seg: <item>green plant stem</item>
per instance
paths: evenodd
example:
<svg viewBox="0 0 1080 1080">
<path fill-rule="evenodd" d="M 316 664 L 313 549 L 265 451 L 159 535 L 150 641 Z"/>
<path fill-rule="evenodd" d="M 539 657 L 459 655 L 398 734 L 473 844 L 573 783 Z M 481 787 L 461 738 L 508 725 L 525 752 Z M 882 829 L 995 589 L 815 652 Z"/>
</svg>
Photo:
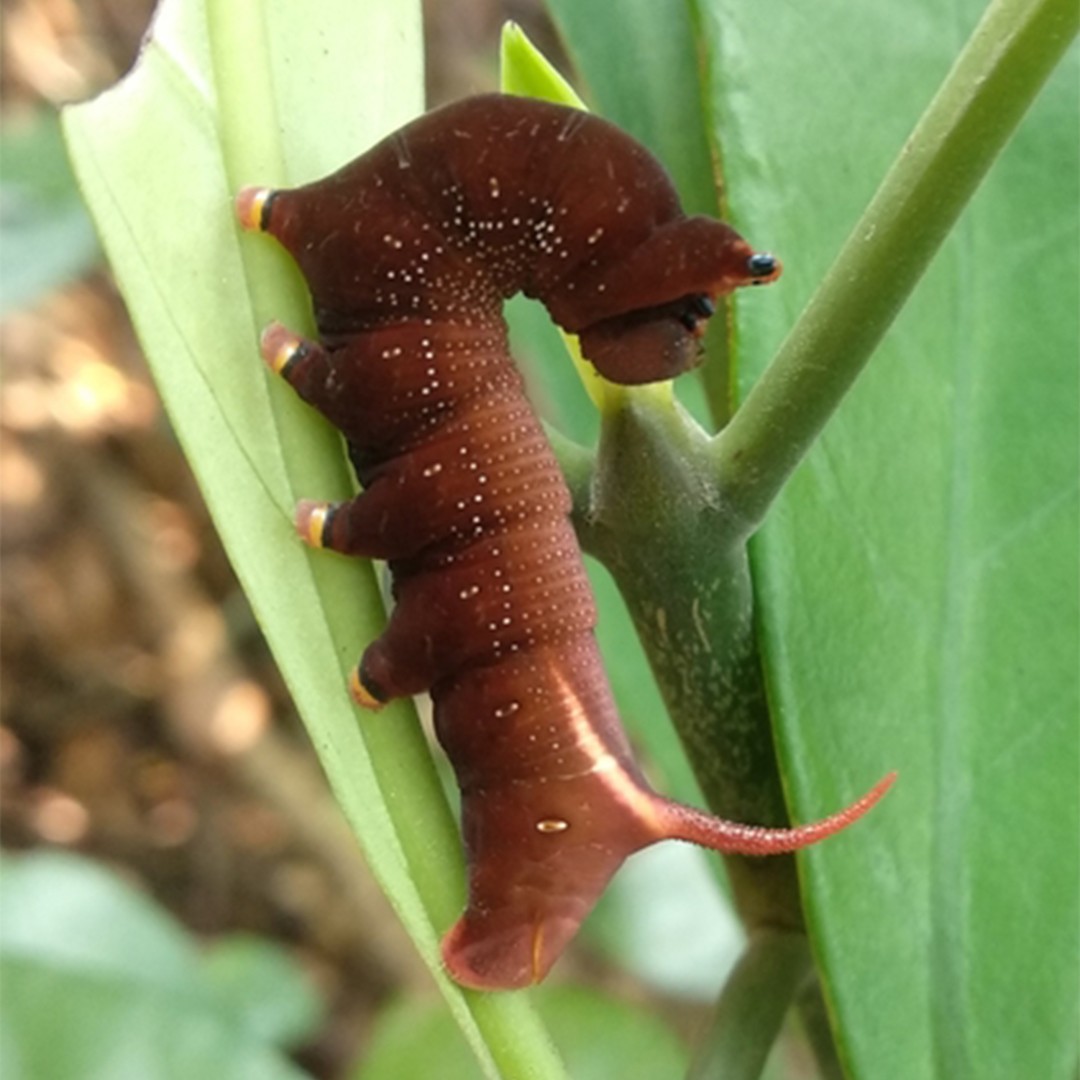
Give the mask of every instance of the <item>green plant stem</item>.
<svg viewBox="0 0 1080 1080">
<path fill-rule="evenodd" d="M 717 1002 L 712 1024 L 687 1075 L 687 1080 L 758 1080 L 789 1007 L 812 969 L 812 960 L 805 934 L 764 931 L 753 937 L 729 978 Z"/>
<path fill-rule="evenodd" d="M 823 281 L 768 368 L 727 427 L 714 441 L 714 455 L 728 501 L 741 517 L 747 534 L 752 531 L 857 377 L 998 154 L 1077 33 L 1080 9 L 1074 0 L 994 0 Z"/>
<path fill-rule="evenodd" d="M 596 455 L 594 450 L 583 446 L 568 437 L 556 429 L 547 424 L 545 431 L 566 483 L 570 491 L 575 512 L 586 513 L 595 466 Z"/>
<path fill-rule="evenodd" d="M 586 508 L 574 518 L 583 547 L 606 564 L 622 593 L 670 713 L 710 807 L 724 818 L 780 826 L 788 821 L 754 632 L 753 601 L 745 548 L 735 532 L 718 489 L 705 435 L 663 385 L 626 394 L 623 409 L 604 413 L 602 439 Z M 802 917 L 793 859 L 789 855 L 760 860 L 733 856 L 725 859 L 739 913 L 749 927 L 773 926 L 800 930 Z"/>
</svg>

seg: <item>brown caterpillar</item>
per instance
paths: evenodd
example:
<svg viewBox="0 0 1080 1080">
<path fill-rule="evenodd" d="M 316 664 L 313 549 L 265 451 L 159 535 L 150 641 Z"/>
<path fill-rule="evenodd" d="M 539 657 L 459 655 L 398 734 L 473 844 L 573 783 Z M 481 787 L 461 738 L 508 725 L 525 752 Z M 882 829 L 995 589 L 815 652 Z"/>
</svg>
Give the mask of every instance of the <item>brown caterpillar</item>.
<svg viewBox="0 0 1080 1080">
<path fill-rule="evenodd" d="M 445 965 L 459 983 L 485 989 L 521 987 L 543 978 L 626 856 L 661 839 L 682 839 L 724 852 L 762 855 L 794 850 L 836 832 L 865 813 L 888 789 L 892 775 L 842 812 L 796 829 L 771 829 L 731 823 L 663 798 L 649 788 L 632 758 L 595 645 L 593 601 L 571 525 L 569 494 L 508 353 L 502 301 L 519 290 L 542 301 L 560 327 L 579 335 L 584 354 L 606 378 L 625 385 L 668 379 L 698 362 L 698 339 L 719 295 L 778 277 L 779 261 L 753 250 L 727 224 L 683 214 L 670 179 L 649 152 L 609 123 L 583 112 L 527 99 L 493 95 L 468 99 L 423 116 L 324 180 L 293 190 L 244 189 L 236 200 L 243 227 L 272 234 L 296 259 L 310 286 L 321 343 L 301 339 L 275 323 L 264 332 L 261 349 L 271 368 L 344 433 L 364 492 L 344 504 L 300 503 L 296 529 L 313 546 L 390 561 L 396 604 L 384 634 L 368 647 L 349 684 L 358 703 L 374 708 L 396 697 L 431 691 L 438 737 L 453 764 L 460 790 L 470 883 L 467 909 L 442 942 Z"/>
</svg>

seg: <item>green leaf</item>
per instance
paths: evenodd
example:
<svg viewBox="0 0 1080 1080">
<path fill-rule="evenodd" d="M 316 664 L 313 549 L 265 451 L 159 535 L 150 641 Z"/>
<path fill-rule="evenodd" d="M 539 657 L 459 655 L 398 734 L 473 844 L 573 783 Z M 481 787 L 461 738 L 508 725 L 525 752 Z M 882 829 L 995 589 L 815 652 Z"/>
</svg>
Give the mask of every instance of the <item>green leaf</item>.
<svg viewBox="0 0 1080 1080">
<path fill-rule="evenodd" d="M 536 98 L 580 109 L 586 108 L 576 89 L 569 84 L 532 43 L 517 24 L 508 21 L 503 28 L 500 45 L 500 90 L 504 93 Z"/>
<path fill-rule="evenodd" d="M 298 1078 L 303 1074 L 220 1000 L 201 968 L 197 948 L 180 927 L 150 901 L 88 861 L 64 853 L 4 858 L 0 875 L 0 965 L 5 989 L 0 1010 L 4 1078 L 63 1077 L 67 1080 L 151 1080 L 185 1076 L 225 1076 L 240 1078 Z"/>
<path fill-rule="evenodd" d="M 715 1000 L 746 944 L 745 930 L 717 885 L 714 867 L 719 861 L 686 844 L 663 844 L 642 851 L 624 865 L 609 886 L 586 925 L 586 938 L 620 961 L 621 965 L 664 995 L 706 1002 Z"/>
<path fill-rule="evenodd" d="M 1077 505 L 1077 79 L 1075 52 L 1046 89 L 823 438 L 791 482 L 753 546 L 755 591 L 777 737 L 796 818 L 838 804 L 889 766 L 900 768 L 900 785 L 870 820 L 803 858 L 805 898 L 846 1061 L 853 1077 L 1072 1077 L 1077 1065 Z M 775 248 L 787 267 L 778 287 L 737 300 L 740 385 L 746 392 L 799 314 L 982 14 L 981 4 L 827 3 L 763 10 L 729 2 L 690 6 L 702 33 L 696 50 L 668 60 L 673 71 L 701 70 L 705 113 L 714 118 L 731 218 L 755 244 Z M 619 106 L 631 121 L 662 88 L 643 63 L 631 81 L 618 61 L 662 14 L 683 20 L 683 5 L 624 5 L 619 21 L 598 26 L 601 4 L 557 2 L 596 97 L 619 91 Z M 1053 4 L 999 5 L 999 10 L 1061 17 L 1055 49 L 1070 39 L 1075 7 Z M 976 85 L 972 100 L 972 148 L 994 127 Z M 1031 68 L 993 89 L 1010 109 Z M 1003 54 L 1017 41 L 983 36 L 986 52 Z"/>
<path fill-rule="evenodd" d="M 756 577 L 781 746 L 797 805 L 830 774 L 854 784 L 853 770 L 899 767 L 902 782 L 884 812 L 892 826 L 807 855 L 808 896 L 854 1076 L 1070 1076 L 1076 1065 L 1077 952 L 1076 677 L 1076 317 L 1077 154 L 1075 56 L 1043 96 L 874 358 L 874 362 L 772 514 L 755 549 Z M 800 177 L 800 204 L 815 206 L 811 220 L 774 193 L 769 227 L 791 230 L 794 247 L 778 242 L 794 272 L 787 307 L 793 313 L 883 169 L 981 12 L 969 3 L 964 21 L 928 3 L 898 39 L 891 9 L 862 9 L 855 27 L 841 5 L 814 10 L 813 33 L 834 42 L 837 64 L 800 73 L 816 108 L 810 120 L 771 80 L 742 121 L 766 163 Z M 742 33 L 748 49 L 739 63 L 724 54 L 722 84 L 812 33 L 797 17 L 779 42 L 730 10 L 716 15 L 717 41 Z M 841 119 L 854 84 L 866 87 L 861 105 L 884 119 L 867 134 Z M 754 357 L 781 327 L 746 321 L 744 341 Z M 883 59 L 866 41 L 895 41 L 895 60 Z M 1043 786 L 1060 794 L 1053 807 L 1031 797 Z M 1025 985 L 1024 1008 L 1016 1008 L 1017 977 Z"/>
<path fill-rule="evenodd" d="M 102 97 L 65 114 L 65 129 L 76 170 L 180 440 L 195 470 L 219 531 L 305 721 L 333 789 L 372 866 L 429 966 L 488 1075 L 558 1077 L 562 1071 L 524 995 L 467 995 L 448 980 L 439 963 L 438 936 L 459 913 L 464 896 L 460 841 L 413 710 L 402 704 L 359 718 L 345 691 L 346 674 L 385 619 L 371 566 L 304 549 L 291 530 L 292 506 L 299 497 L 341 498 L 352 486 L 337 437 L 283 386 L 269 379 L 257 357 L 257 329 L 272 317 L 304 330 L 307 301 L 296 272 L 266 238 L 238 236 L 231 200 L 241 185 L 296 183 L 326 173 L 420 111 L 421 62 L 418 6 L 396 0 L 360 5 L 344 0 L 320 4 L 317 19 L 300 0 L 265 5 L 251 0 L 165 0 L 135 72 Z"/>
<path fill-rule="evenodd" d="M 323 1019 L 321 1003 L 313 987 L 287 952 L 275 943 L 248 935 L 233 935 L 216 943 L 203 954 L 202 969 L 218 998 L 255 1035 L 268 1043 L 284 1047 L 294 1046 L 313 1036 Z"/>
</svg>

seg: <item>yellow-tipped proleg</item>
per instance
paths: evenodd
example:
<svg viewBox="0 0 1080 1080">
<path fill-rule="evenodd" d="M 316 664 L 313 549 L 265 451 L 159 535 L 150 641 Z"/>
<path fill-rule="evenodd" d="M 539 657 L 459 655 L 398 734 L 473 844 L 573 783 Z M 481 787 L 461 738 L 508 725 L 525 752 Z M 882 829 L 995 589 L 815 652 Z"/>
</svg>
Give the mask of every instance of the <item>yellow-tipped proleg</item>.
<svg viewBox="0 0 1080 1080">
<path fill-rule="evenodd" d="M 267 215 L 269 204 L 275 192 L 271 188 L 250 186 L 242 189 L 237 195 L 234 203 L 236 215 L 243 229 L 258 232 L 266 231 L 268 222 Z"/>
<path fill-rule="evenodd" d="M 358 668 L 354 668 L 350 673 L 348 683 L 350 694 L 356 703 L 366 709 L 376 711 L 384 707 L 385 702 L 378 699 L 364 684 Z"/>
</svg>

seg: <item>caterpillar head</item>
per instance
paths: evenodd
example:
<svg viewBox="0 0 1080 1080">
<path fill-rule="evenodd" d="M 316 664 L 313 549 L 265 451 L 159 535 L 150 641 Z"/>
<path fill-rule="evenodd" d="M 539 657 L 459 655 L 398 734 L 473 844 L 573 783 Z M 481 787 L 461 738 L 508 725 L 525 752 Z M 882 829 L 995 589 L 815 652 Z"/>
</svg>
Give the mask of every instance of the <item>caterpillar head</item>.
<svg viewBox="0 0 1080 1080">
<path fill-rule="evenodd" d="M 579 288 L 591 301 L 578 307 L 585 317 L 576 329 L 584 356 L 610 381 L 630 385 L 670 379 L 696 366 L 701 360 L 700 342 L 710 317 L 716 312 L 716 300 L 742 286 L 769 284 L 781 275 L 781 261 L 771 254 L 756 252 L 728 225 L 702 218 L 689 218 L 660 229 L 628 258 L 618 261 L 598 280 L 586 280 Z"/>
</svg>

